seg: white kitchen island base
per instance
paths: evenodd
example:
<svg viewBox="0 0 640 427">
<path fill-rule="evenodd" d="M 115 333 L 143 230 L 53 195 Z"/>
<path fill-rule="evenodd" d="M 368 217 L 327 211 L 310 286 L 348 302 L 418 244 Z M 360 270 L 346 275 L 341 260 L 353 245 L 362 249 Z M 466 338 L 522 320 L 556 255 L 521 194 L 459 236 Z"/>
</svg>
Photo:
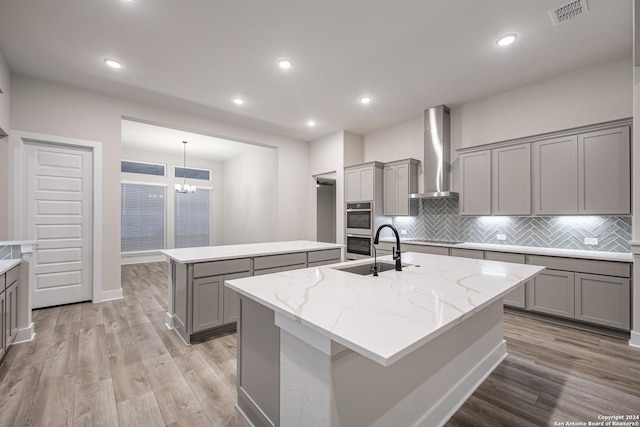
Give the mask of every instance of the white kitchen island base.
<svg viewBox="0 0 640 427">
<path fill-rule="evenodd" d="M 257 364 L 266 370 L 279 356 L 278 369 L 271 372 L 274 383 L 251 383 L 248 390 L 243 381 L 243 359 L 239 360 L 239 408 L 250 423 L 256 426 L 268 425 L 279 426 L 427 426 L 431 427 L 444 424 L 506 356 L 506 345 L 503 338 L 502 317 L 502 301 L 498 300 L 480 311 L 473 314 L 445 332 L 390 366 L 383 366 L 280 314 L 271 312 L 276 324 L 270 332 L 279 331 L 279 354 L 272 354 Z M 260 319 L 261 325 L 246 323 L 244 316 L 240 323 L 239 352 L 246 344 L 254 353 L 256 343 L 245 340 L 243 327 L 264 328 L 265 318 Z M 256 306 L 264 312 L 269 310 L 243 298 L 242 314 L 254 318 Z M 276 396 L 272 396 L 267 408 L 259 407 L 266 397 L 276 392 L 279 387 L 279 406 L 275 412 Z M 250 386 L 261 387 L 261 390 L 252 390 Z M 257 367 L 253 359 L 252 371 Z M 266 341 L 267 335 L 258 334 Z"/>
</svg>

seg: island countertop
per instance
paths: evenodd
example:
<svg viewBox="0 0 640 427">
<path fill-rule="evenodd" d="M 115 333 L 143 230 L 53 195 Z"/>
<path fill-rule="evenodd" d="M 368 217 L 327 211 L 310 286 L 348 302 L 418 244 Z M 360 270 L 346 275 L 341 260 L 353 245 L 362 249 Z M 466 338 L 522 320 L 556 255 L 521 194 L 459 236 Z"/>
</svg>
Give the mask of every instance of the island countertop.
<svg viewBox="0 0 640 427">
<path fill-rule="evenodd" d="M 187 264 L 201 262 L 242 258 L 298 252 L 305 252 L 341 248 L 345 245 L 310 241 L 301 240 L 297 241 L 290 241 L 258 243 L 227 245 L 171 249 L 159 251 L 176 262 Z"/>
<path fill-rule="evenodd" d="M 227 281 L 224 283 L 231 289 L 384 366 L 390 365 L 500 298 L 516 286 L 541 272 L 544 267 L 407 252 L 402 254 L 403 262 L 411 264 L 399 272 L 392 270 L 379 273 L 378 277 L 357 275 L 335 269 L 342 266 L 368 264 L 371 260 L 360 260 L 329 266 L 316 267 Z M 390 255 L 378 259 L 392 263 Z"/>
</svg>

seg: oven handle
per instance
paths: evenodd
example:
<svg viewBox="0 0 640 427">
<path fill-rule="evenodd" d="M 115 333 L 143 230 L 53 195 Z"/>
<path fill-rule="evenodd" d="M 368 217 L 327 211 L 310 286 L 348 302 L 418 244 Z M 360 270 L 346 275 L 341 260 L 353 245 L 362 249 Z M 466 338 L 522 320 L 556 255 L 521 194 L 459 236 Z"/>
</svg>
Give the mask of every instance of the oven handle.
<svg viewBox="0 0 640 427">
<path fill-rule="evenodd" d="M 347 209 L 346 212 L 370 212 L 373 210 L 371 209 Z"/>
<path fill-rule="evenodd" d="M 347 238 L 348 237 L 365 238 L 372 239 L 372 236 L 366 235 L 350 234 L 346 234 Z"/>
</svg>

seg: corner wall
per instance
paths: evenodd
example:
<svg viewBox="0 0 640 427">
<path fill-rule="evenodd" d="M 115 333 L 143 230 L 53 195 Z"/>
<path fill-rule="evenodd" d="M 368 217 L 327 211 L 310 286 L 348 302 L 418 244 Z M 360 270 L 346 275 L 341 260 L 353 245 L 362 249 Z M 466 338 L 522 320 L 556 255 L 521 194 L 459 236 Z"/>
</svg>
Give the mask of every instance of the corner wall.
<svg viewBox="0 0 640 427">
<path fill-rule="evenodd" d="M 9 67 L 1 51 L 0 54 L 0 90 L 4 93 L 0 93 L 0 189 L 9 187 L 10 172 L 11 172 L 9 157 L 10 150 L 8 137 L 2 135 L 8 134 L 10 130 L 10 113 L 11 87 L 11 79 Z M 10 203 L 0 203 L 0 241 L 9 239 L 10 221 Z"/>
</svg>

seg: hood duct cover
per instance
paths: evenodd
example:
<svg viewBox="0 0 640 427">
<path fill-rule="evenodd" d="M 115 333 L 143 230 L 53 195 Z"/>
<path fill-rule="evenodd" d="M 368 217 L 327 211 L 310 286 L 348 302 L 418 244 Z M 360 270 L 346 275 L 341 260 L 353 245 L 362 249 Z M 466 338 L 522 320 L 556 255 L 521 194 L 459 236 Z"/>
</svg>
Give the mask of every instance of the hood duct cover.
<svg viewBox="0 0 640 427">
<path fill-rule="evenodd" d="M 425 110 L 424 119 L 424 158 L 422 159 L 423 175 L 424 182 L 423 193 L 411 194 L 411 198 L 437 198 L 458 197 L 458 193 L 450 192 L 450 111 L 448 107 L 441 105 Z"/>
</svg>

